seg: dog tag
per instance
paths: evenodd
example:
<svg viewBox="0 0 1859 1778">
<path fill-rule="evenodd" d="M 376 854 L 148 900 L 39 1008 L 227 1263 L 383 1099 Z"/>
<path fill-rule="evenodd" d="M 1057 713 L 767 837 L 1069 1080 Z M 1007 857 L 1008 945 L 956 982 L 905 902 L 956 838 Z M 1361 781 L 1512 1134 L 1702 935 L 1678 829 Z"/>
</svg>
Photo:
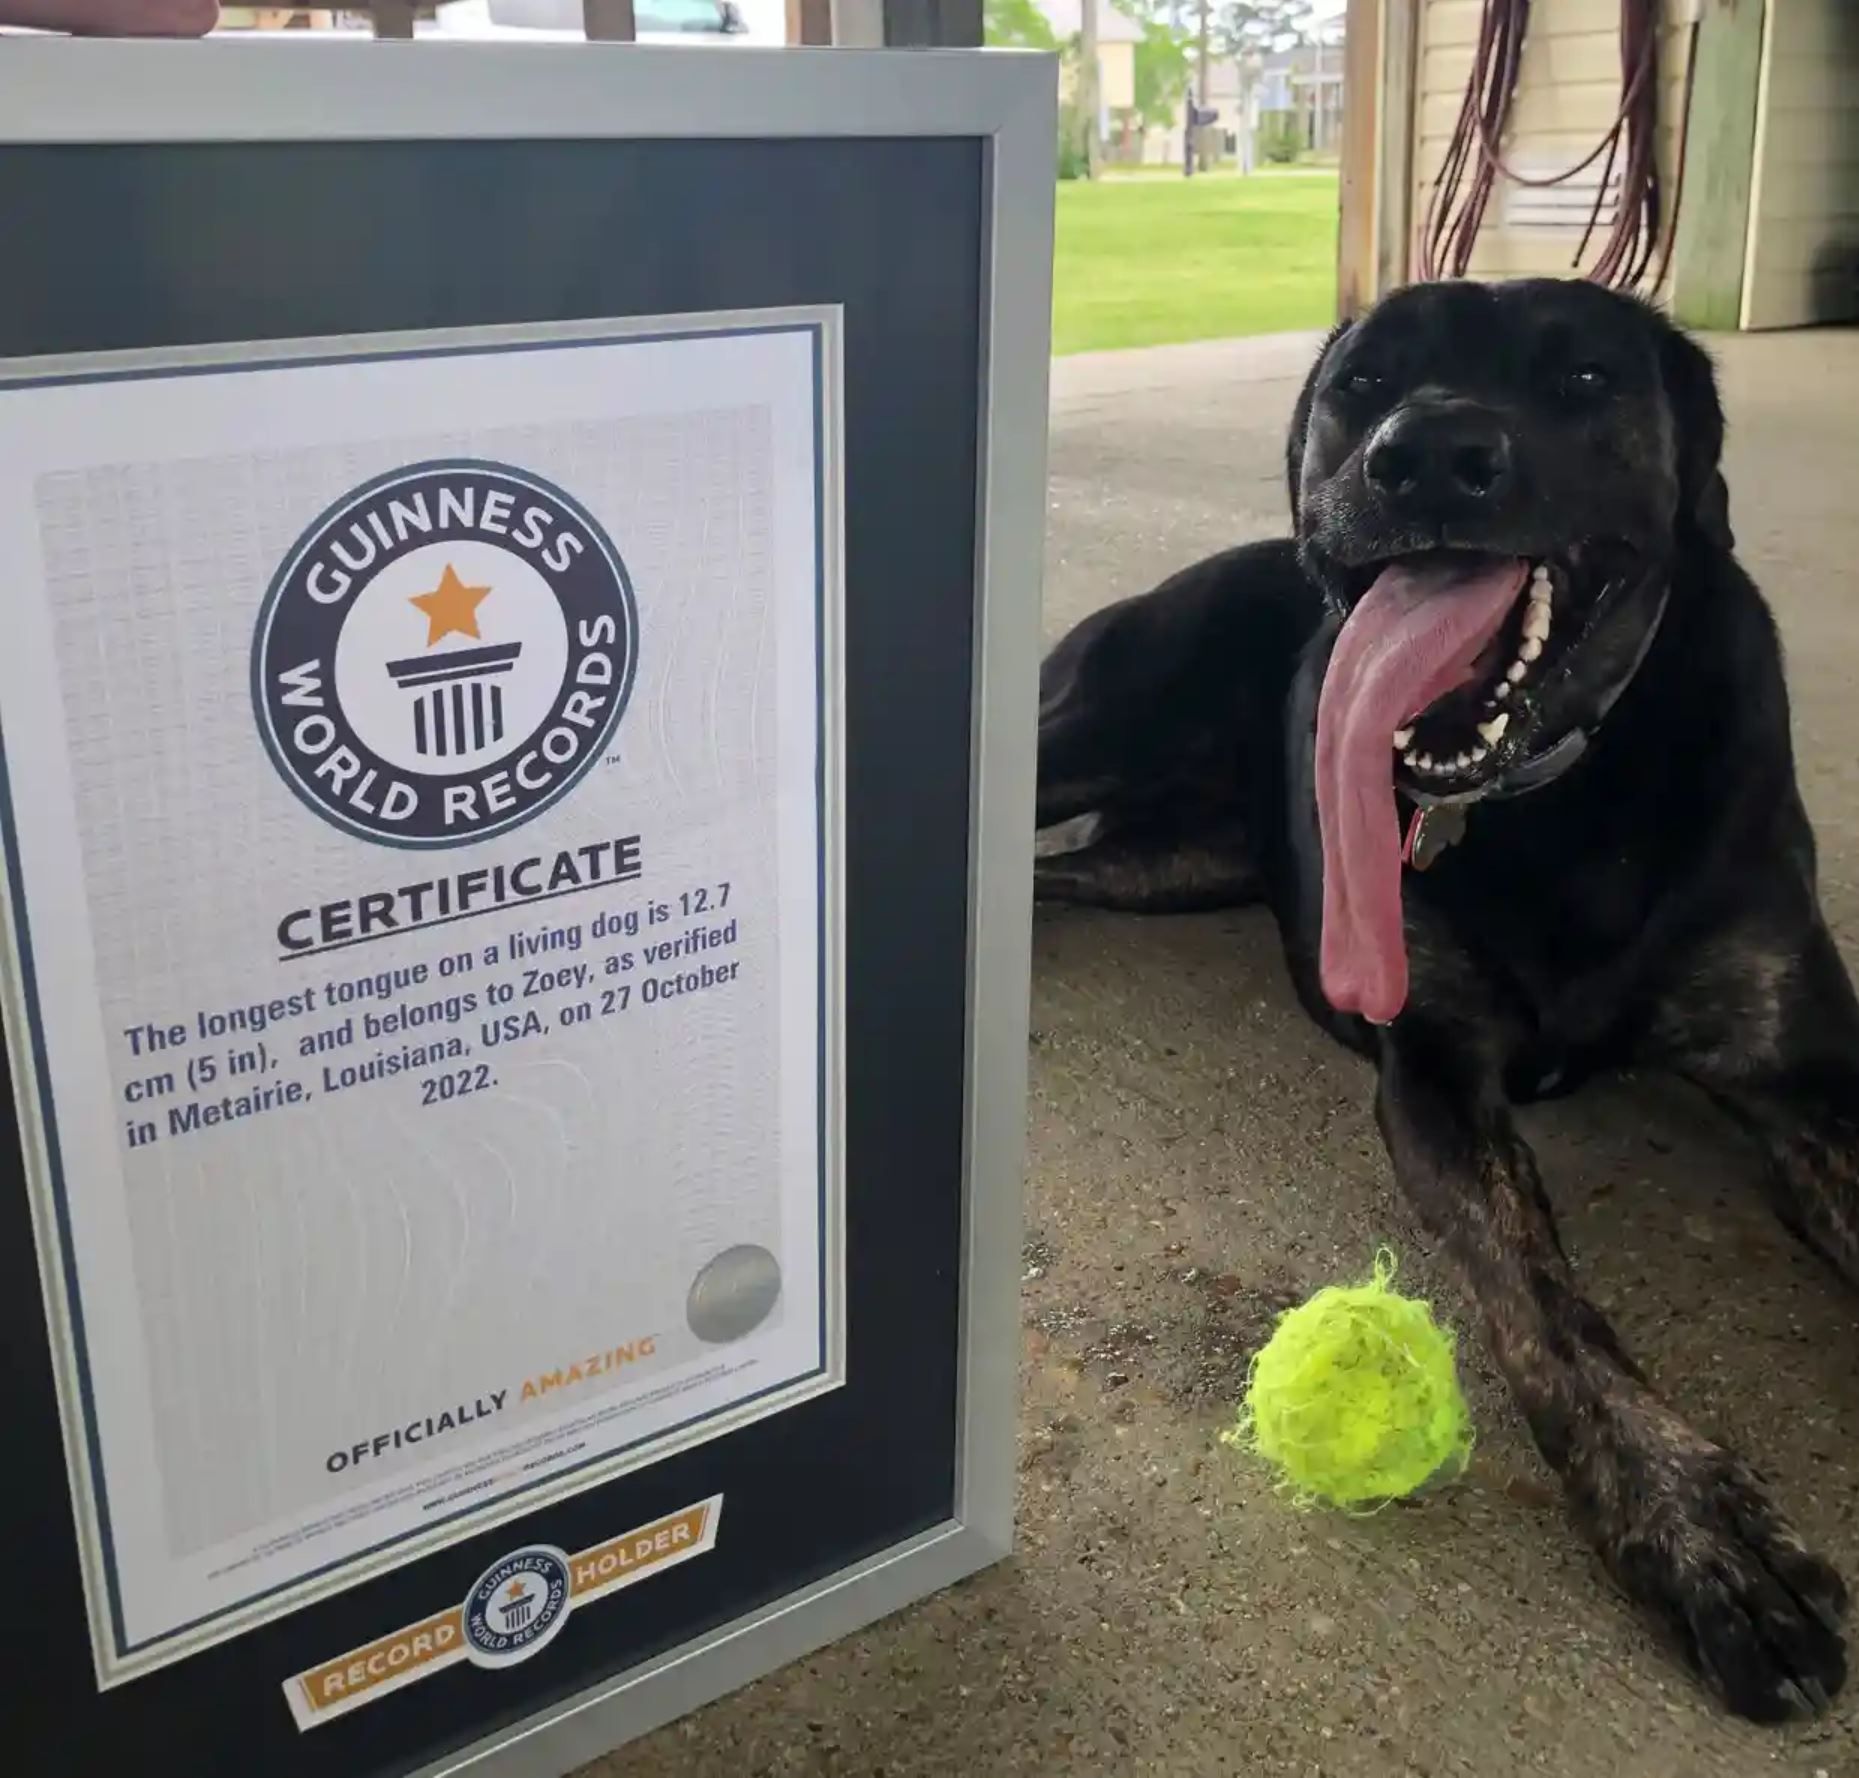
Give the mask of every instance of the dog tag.
<svg viewBox="0 0 1859 1778">
<path fill-rule="evenodd" d="M 1405 846 L 1405 860 L 1416 870 L 1425 871 L 1449 848 L 1463 837 L 1467 824 L 1466 805 L 1453 803 L 1436 805 L 1416 810 L 1410 823 Z"/>
</svg>

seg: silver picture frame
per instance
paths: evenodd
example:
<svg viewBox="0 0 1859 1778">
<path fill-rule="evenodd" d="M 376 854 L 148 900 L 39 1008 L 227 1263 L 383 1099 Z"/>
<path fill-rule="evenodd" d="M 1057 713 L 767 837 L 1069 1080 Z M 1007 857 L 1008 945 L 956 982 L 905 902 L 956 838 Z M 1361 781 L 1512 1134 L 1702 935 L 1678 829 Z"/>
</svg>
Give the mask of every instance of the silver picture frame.
<svg viewBox="0 0 1859 1778">
<path fill-rule="evenodd" d="M 629 45 L 322 42 L 302 33 L 291 40 L 145 43 L 18 39 L 0 45 L 0 144 L 352 141 L 425 139 L 968 138 L 984 145 L 976 585 L 969 837 L 959 1390 L 953 1512 L 946 1521 L 420 1770 L 416 1778 L 536 1778 L 563 1773 L 1004 1558 L 1012 1551 L 1015 1407 L 1027 1057 L 1036 705 L 1044 531 L 1056 90 L 1053 58 L 1009 52 L 732 49 L 724 54 Z"/>
</svg>

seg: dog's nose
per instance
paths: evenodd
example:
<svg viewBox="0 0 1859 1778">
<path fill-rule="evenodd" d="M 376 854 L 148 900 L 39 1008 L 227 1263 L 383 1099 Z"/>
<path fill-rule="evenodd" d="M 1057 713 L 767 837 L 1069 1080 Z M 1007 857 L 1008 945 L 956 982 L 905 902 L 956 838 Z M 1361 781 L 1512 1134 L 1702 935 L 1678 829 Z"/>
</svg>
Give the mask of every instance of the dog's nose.
<svg viewBox="0 0 1859 1778">
<path fill-rule="evenodd" d="M 1510 440 L 1494 415 L 1472 408 L 1408 409 L 1395 412 L 1376 430 L 1363 461 L 1369 486 L 1384 503 L 1404 517 L 1443 521 L 1492 511 L 1508 491 L 1512 472 Z"/>
</svg>

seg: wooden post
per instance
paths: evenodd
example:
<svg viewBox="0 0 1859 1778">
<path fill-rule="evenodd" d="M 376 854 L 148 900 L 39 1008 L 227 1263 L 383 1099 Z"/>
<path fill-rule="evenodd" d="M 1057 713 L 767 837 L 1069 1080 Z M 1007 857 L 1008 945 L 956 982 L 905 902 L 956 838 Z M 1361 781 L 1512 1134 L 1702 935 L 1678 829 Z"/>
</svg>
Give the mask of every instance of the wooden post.
<svg viewBox="0 0 1859 1778">
<path fill-rule="evenodd" d="M 1195 120 L 1198 113 L 1207 110 L 1210 87 L 1210 0 L 1199 0 L 1197 42 L 1197 77 L 1189 105 L 1189 120 L 1184 130 L 1184 176 L 1193 177 L 1200 149 L 1205 139 L 1204 127 Z"/>
<path fill-rule="evenodd" d="M 1413 237 L 1417 81 L 1421 0 L 1382 0 L 1379 80 L 1380 156 L 1376 174 L 1376 241 L 1372 296 L 1377 299 L 1411 280 Z"/>
<path fill-rule="evenodd" d="M 1082 114 L 1084 130 L 1085 177 L 1093 180 L 1097 177 L 1100 157 L 1099 128 L 1099 91 L 1097 8 L 1098 0 L 1082 0 L 1079 64 L 1076 88 L 1078 106 Z"/>
<path fill-rule="evenodd" d="M 787 41 L 790 45 L 827 46 L 834 42 L 831 0 L 786 0 Z"/>
<path fill-rule="evenodd" d="M 1211 8 L 1207 0 L 1202 0 L 1199 9 L 1196 52 L 1197 72 L 1197 103 L 1202 110 L 1209 109 L 1211 49 Z"/>
<path fill-rule="evenodd" d="M 1348 0 L 1343 70 L 1343 109 L 1339 201 L 1337 318 L 1354 319 L 1374 300 L 1377 251 L 1376 159 L 1380 95 L 1379 91 L 1381 0 Z"/>
<path fill-rule="evenodd" d="M 636 34 L 634 0 L 583 0 L 584 33 L 589 41 L 634 42 Z"/>
<path fill-rule="evenodd" d="M 415 9 L 414 0 L 374 0 L 371 10 L 374 36 L 385 39 L 411 39 L 414 35 Z"/>
<path fill-rule="evenodd" d="M 1702 0 L 1692 87 L 1689 96 L 1684 187 L 1673 254 L 1671 305 L 1675 319 L 1693 328 L 1733 330 L 1740 326 L 1754 165 L 1757 114 L 1766 0 Z"/>
</svg>

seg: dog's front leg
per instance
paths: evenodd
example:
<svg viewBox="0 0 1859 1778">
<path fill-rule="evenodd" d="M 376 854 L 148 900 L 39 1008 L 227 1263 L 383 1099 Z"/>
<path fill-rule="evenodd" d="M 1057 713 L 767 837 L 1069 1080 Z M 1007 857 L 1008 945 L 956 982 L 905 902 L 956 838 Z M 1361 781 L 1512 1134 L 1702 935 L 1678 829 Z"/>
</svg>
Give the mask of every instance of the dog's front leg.
<svg viewBox="0 0 1859 1778">
<path fill-rule="evenodd" d="M 1531 1152 L 1515 1129 L 1493 1059 L 1481 1049 L 1489 1030 L 1408 1011 L 1383 1035 L 1378 1116 L 1400 1183 L 1464 1277 L 1490 1345 L 1545 1457 L 1561 1476 L 1572 1510 L 1619 1584 L 1669 1630 L 1699 1672 L 1736 1712 L 1759 1721 L 1780 1720 L 1819 1708 L 1845 1679 L 1845 1654 L 1838 1629 L 1846 1594 L 1838 1575 L 1806 1547 L 1770 1503 L 1758 1478 L 1740 1458 L 1698 1434 L 1656 1397 L 1600 1312 L 1581 1295 L 1560 1245 Z"/>
</svg>

